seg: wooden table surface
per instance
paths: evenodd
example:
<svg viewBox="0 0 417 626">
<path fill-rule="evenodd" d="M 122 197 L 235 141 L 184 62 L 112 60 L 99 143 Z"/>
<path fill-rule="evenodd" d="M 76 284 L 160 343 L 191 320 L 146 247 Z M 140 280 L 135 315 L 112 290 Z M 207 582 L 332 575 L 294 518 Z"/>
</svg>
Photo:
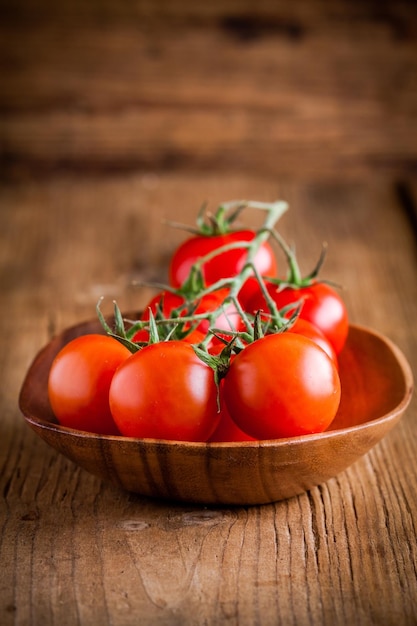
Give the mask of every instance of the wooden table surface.
<svg viewBox="0 0 417 626">
<path fill-rule="evenodd" d="M 38 350 L 56 333 L 70 325 L 94 317 L 97 298 L 105 296 L 103 309 L 110 312 L 114 298 L 122 309 L 141 308 L 149 297 L 151 288 L 138 288 L 133 282 L 165 280 L 168 258 L 185 234 L 166 225 L 166 219 L 192 223 L 199 205 L 238 198 L 289 201 L 290 211 L 280 222 L 281 233 L 296 244 L 303 271 L 313 267 L 324 240 L 329 244 L 324 276 L 342 285 L 351 321 L 377 329 L 397 343 L 417 372 L 417 46 L 417 15 L 415 3 L 335 2 L 185 2 L 138 3 L 20 1 L 3 6 L 0 24 L 0 187 L 1 365 L 2 379 L 0 435 L 0 624 L 5 625 L 247 625 L 417 625 L 417 452 L 415 396 L 400 423 L 384 440 L 342 474 L 294 499 L 258 507 L 208 507 L 155 501 L 121 491 L 86 473 L 42 442 L 25 424 L 16 401 L 26 370 Z M 259 216 L 249 213 L 244 223 L 256 225 Z"/>
</svg>

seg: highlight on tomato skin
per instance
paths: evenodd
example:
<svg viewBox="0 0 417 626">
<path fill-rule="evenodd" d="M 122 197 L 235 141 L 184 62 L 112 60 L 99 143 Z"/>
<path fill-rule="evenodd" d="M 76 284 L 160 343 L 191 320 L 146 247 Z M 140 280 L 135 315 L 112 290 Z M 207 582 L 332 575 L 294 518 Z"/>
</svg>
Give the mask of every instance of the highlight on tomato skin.
<svg viewBox="0 0 417 626">
<path fill-rule="evenodd" d="M 48 395 L 51 407 L 59 423 L 64 426 L 93 433 L 108 435 L 116 435 L 120 434 L 111 414 L 109 404 L 109 391 L 111 380 L 118 366 L 131 357 L 131 352 L 117 340 L 111 337 L 97 334 L 88 334 L 74 339 L 64 346 L 56 356 L 51 366 L 48 379 Z"/>
<path fill-rule="evenodd" d="M 335 417 L 340 402 L 341 386 L 337 368 L 329 356 L 311 340 L 304 336 L 289 332 L 268 335 L 250 344 L 235 357 L 224 380 L 224 396 L 230 416 L 242 430 L 257 439 L 274 439 L 322 432 L 327 429 Z"/>
<path fill-rule="evenodd" d="M 130 437 L 174 440 L 181 441 L 206 441 L 211 436 L 218 424 L 220 416 L 217 410 L 217 389 L 212 368 L 204 364 L 196 355 L 191 345 L 182 341 L 169 341 L 149 345 L 134 354 L 118 368 L 111 383 L 109 394 L 110 407 L 114 419 L 122 435 Z"/>
</svg>

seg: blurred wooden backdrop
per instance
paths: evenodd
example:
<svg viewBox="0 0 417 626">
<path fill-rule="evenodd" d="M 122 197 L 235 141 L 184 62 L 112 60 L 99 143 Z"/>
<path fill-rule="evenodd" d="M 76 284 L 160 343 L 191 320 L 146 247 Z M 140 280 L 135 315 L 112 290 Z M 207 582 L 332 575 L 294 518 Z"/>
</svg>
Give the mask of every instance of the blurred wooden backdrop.
<svg viewBox="0 0 417 626">
<path fill-rule="evenodd" d="M 0 169 L 2 177 L 51 175 L 59 171 L 102 175 L 146 169 L 164 171 L 230 171 L 290 178 L 353 178 L 371 175 L 387 177 L 416 176 L 417 167 L 417 12 L 414 0 L 297 0 L 290 2 L 271 0 L 215 0 L 210 2 L 179 0 L 61 0 L 2 0 L 0 27 L 0 108 L 1 118 Z"/>
</svg>

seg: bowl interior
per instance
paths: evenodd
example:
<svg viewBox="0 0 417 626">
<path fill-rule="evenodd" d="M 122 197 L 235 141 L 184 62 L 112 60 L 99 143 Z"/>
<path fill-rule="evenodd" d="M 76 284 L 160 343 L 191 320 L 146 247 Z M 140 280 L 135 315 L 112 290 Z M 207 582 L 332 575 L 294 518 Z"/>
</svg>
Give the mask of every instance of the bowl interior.
<svg viewBox="0 0 417 626">
<path fill-rule="evenodd" d="M 348 342 L 339 359 L 339 370 L 342 386 L 341 402 L 335 419 L 331 425 L 329 430 L 335 430 L 352 427 L 382 418 L 388 415 L 403 403 L 405 398 L 409 400 L 413 382 L 410 368 L 404 356 L 392 342 L 378 333 L 356 326 L 350 326 Z"/>
</svg>

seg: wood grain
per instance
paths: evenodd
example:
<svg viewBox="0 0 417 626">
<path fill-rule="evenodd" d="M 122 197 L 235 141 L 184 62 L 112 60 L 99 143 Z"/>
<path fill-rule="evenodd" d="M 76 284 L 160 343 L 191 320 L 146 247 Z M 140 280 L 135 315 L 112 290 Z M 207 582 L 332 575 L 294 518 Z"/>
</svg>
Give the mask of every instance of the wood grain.
<svg viewBox="0 0 417 626">
<path fill-rule="evenodd" d="M 0 199 L 5 226 L 1 245 L 2 292 L 8 307 L 1 312 L 3 392 L 0 400 L 2 417 L 0 453 L 2 530 L 0 588 L 2 624 L 136 624 L 139 616 L 144 624 L 353 624 L 414 624 L 417 618 L 416 591 L 416 510 L 414 488 L 416 480 L 415 400 L 396 429 L 368 455 L 340 475 L 306 494 L 278 504 L 260 507 L 214 508 L 162 503 L 124 493 L 87 474 L 42 443 L 25 425 L 15 402 L 25 371 L 37 350 L 56 332 L 92 315 L 98 295 L 104 294 L 110 311 L 113 296 L 125 307 L 139 307 L 149 292 L 130 287 L 130 278 L 164 278 L 166 258 L 184 234 L 161 224 L 162 217 L 191 222 L 203 197 L 214 203 L 237 196 L 264 199 L 285 195 L 292 207 L 280 225 L 283 234 L 297 243 L 302 267 L 311 268 L 325 238 L 330 246 L 324 275 L 342 284 L 352 320 L 384 331 L 403 348 L 414 370 L 417 364 L 415 242 L 393 187 L 388 185 L 290 184 L 281 187 L 263 177 L 159 175 L 151 181 L 144 175 L 114 178 L 99 182 L 63 177 L 0 188 Z M 259 217 L 248 214 L 247 221 L 254 224 Z"/>
<path fill-rule="evenodd" d="M 233 170 L 300 178 L 323 176 L 359 178 L 370 174 L 395 176 L 415 174 L 417 165 L 416 136 L 417 91 L 414 78 L 417 71 L 416 49 L 417 15 L 413 2 L 398 2 L 378 8 L 374 3 L 324 2 L 277 3 L 265 2 L 254 8 L 247 3 L 214 3 L 210 8 L 178 2 L 164 3 L 157 11 L 150 2 L 126 4 L 91 2 L 88 9 L 81 2 L 52 4 L 44 0 L 10 8 L 0 26 L 0 48 L 4 61 L 0 75 L 1 147 L 0 161 L 2 176 L 8 178 L 30 174 L 47 175 L 62 169 L 83 173 L 131 172 L 138 168 L 181 171 Z"/>
</svg>

